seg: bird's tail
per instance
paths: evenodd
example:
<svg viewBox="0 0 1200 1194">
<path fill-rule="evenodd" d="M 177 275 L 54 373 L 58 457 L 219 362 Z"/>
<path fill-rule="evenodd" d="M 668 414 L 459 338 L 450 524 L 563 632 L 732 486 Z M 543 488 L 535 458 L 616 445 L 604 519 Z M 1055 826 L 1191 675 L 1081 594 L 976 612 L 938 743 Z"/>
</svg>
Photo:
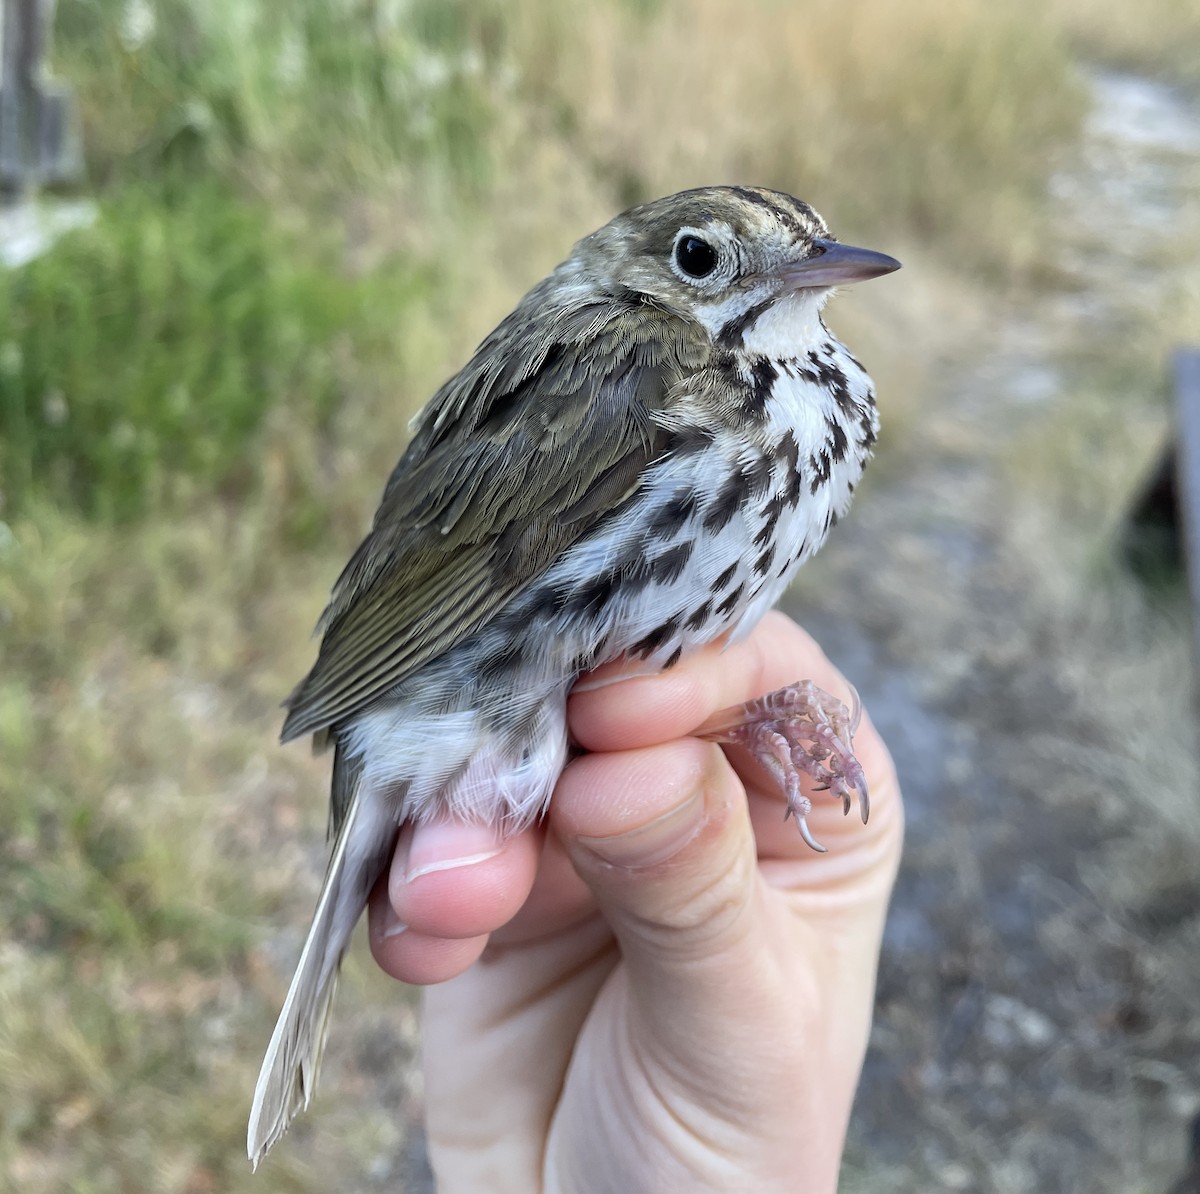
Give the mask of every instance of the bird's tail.
<svg viewBox="0 0 1200 1194">
<path fill-rule="evenodd" d="M 247 1135 L 247 1152 L 255 1168 L 275 1142 L 281 1137 L 296 1114 L 308 1106 L 315 1089 L 339 967 L 373 884 L 384 867 L 394 839 L 395 824 L 384 801 L 357 790 L 343 806 L 344 812 L 306 942 L 264 1058 L 254 1094 Z"/>
</svg>

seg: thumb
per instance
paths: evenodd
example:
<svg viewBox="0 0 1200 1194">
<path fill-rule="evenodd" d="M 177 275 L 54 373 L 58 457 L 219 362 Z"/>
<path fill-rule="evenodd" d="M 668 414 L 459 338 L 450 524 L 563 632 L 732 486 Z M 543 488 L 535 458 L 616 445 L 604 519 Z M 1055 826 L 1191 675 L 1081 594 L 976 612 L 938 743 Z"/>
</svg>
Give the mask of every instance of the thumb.
<svg viewBox="0 0 1200 1194">
<path fill-rule="evenodd" d="M 766 997 L 773 973 L 769 905 L 757 870 L 755 847 L 744 790 L 718 747 L 687 737 L 654 747 L 580 757 L 565 770 L 551 804 L 552 824 L 617 937 L 630 982 L 630 996 L 639 1008 L 650 1038 L 664 1046 L 694 1053 L 697 1032 L 727 1033 L 729 1020 L 744 1022 L 755 994 Z"/>
</svg>

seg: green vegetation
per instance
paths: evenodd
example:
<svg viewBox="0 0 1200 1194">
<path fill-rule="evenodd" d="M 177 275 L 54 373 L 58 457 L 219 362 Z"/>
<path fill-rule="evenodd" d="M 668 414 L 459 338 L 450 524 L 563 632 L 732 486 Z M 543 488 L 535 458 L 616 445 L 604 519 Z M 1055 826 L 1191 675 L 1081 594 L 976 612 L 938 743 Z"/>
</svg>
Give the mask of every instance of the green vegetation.
<svg viewBox="0 0 1200 1194">
<path fill-rule="evenodd" d="M 322 868 L 325 766 L 273 745 L 277 704 L 310 660 L 309 630 L 403 443 L 408 416 L 566 246 L 628 202 L 703 182 L 743 180 L 779 186 L 813 200 L 844 237 L 896 252 L 909 264 L 907 310 L 838 309 L 888 392 L 890 436 L 915 425 L 923 391 L 986 295 L 1022 296 L 1039 283 L 1039 221 L 1046 179 L 1076 138 L 1084 100 L 1072 59 L 1077 48 L 1146 63 L 1151 36 L 1117 4 L 1086 5 L 1101 45 L 1069 3 L 859 3 L 495 0 L 60 0 L 54 66 L 80 96 L 96 221 L 0 281 L 0 899 L 0 1185 L 38 1194 L 372 1189 L 393 1186 L 411 1080 L 393 1066 L 384 1107 L 372 1057 L 383 1047 L 408 1058 L 409 1030 L 362 992 L 374 979 L 362 959 L 349 967 L 327 1066 L 328 1091 L 253 1183 L 241 1153 L 248 1097 Z M 1161 41 L 1188 42 L 1187 1 L 1158 0 Z"/>
<path fill-rule="evenodd" d="M 340 396 L 334 358 L 338 337 L 348 341 L 356 357 L 367 356 L 375 323 L 370 298 L 379 298 L 377 279 L 349 279 L 340 267 L 335 245 L 312 245 L 268 222 L 266 210 L 199 180 L 166 199 L 127 186 L 105 202 L 95 225 L 72 233 L 35 261 L 5 278 L 0 298 L 0 322 L 6 337 L 0 351 L 0 483 L 10 512 L 18 513 L 26 497 L 39 493 L 93 515 L 128 518 L 169 502 L 180 490 L 171 482 L 187 480 L 183 494 L 244 491 L 256 474 L 263 419 L 275 407 L 287 407 L 288 417 L 325 431 Z M 385 296 L 400 314 L 411 291 L 396 286 Z"/>
</svg>

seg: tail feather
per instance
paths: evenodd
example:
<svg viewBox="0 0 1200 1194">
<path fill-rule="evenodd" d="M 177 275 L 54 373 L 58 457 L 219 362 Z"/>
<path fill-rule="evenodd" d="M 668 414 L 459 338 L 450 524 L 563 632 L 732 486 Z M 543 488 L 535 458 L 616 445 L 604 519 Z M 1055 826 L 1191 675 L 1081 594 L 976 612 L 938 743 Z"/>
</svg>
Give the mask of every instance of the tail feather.
<svg viewBox="0 0 1200 1194">
<path fill-rule="evenodd" d="M 375 880 L 381 871 L 394 838 L 379 821 L 386 813 L 378 800 L 369 802 L 373 807 L 365 808 L 361 791 L 347 801 L 311 926 L 286 998 L 265 1055 L 254 1094 L 247 1134 L 247 1152 L 255 1168 L 300 1111 L 308 1107 L 315 1089 L 340 964 Z"/>
</svg>

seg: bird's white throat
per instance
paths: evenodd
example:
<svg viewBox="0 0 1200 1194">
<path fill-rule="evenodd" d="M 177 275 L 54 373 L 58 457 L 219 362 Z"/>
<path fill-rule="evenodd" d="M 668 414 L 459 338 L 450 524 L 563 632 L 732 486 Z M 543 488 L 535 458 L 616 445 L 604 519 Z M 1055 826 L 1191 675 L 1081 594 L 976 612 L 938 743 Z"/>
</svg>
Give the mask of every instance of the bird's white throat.
<svg viewBox="0 0 1200 1194">
<path fill-rule="evenodd" d="M 744 350 L 753 354 L 760 354 L 772 360 L 784 360 L 795 357 L 824 344 L 829 340 L 829 333 L 821 319 L 821 311 L 830 292 L 826 290 L 806 289 L 783 295 L 761 313 L 744 331 L 742 341 Z"/>
</svg>

